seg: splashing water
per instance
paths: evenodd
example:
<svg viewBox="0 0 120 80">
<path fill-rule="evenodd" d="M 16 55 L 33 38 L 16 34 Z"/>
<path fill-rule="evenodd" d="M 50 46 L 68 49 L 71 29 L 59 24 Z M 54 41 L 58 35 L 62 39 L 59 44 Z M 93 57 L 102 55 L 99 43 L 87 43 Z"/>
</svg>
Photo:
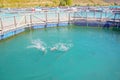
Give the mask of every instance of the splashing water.
<svg viewBox="0 0 120 80">
<path fill-rule="evenodd" d="M 31 45 L 26 48 L 34 48 L 39 50 L 45 53 L 47 52 L 47 49 L 50 49 L 50 51 L 64 51 L 62 52 L 67 51 L 74 45 L 71 43 L 60 43 L 62 42 L 57 43 L 51 47 L 52 46 L 47 47 L 47 45 L 42 41 L 38 39 L 37 40 L 33 40 L 31 41 L 32 45 Z"/>
<path fill-rule="evenodd" d="M 35 48 L 45 53 L 47 52 L 46 45 L 44 42 L 38 39 L 36 40 L 34 40 L 30 43 L 32 43 L 32 45 L 27 47 L 28 48 Z"/>
<path fill-rule="evenodd" d="M 52 51 L 67 51 L 74 45 L 71 43 L 59 43 L 55 44 L 52 48 L 49 49 Z"/>
</svg>

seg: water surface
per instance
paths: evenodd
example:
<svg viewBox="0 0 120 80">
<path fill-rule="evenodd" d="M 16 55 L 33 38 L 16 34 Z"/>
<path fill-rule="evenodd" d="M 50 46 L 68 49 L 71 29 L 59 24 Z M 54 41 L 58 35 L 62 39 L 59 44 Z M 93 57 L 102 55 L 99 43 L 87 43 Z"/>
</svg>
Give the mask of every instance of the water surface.
<svg viewBox="0 0 120 80">
<path fill-rule="evenodd" d="M 110 30 L 104 30 L 100 28 L 94 27 L 82 27 L 76 26 L 70 25 L 72 26 L 64 27 L 58 27 L 41 29 L 29 31 L 29 30 L 6 40 L 0 41 L 0 80 L 120 80 L 120 32 L 118 32 Z"/>
</svg>

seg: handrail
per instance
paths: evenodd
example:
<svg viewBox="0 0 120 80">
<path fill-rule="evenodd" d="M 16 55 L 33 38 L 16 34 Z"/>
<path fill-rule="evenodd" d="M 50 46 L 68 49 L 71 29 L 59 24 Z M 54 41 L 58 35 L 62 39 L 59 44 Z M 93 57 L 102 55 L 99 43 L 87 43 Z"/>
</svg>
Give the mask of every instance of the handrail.
<svg viewBox="0 0 120 80">
<path fill-rule="evenodd" d="M 47 14 L 52 14 L 53 12 L 49 13 L 50 12 L 45 12 L 43 13 L 43 17 L 39 18 L 41 17 L 36 16 L 36 13 L 27 14 L 18 16 L 10 17 L 7 19 L 4 17 L 5 18 L 0 18 L 0 30 L 4 31 L 14 29 L 12 28 L 16 29 L 19 28 L 24 25 L 25 27 L 25 25 L 29 25 L 30 24 L 31 25 L 37 23 L 42 23 L 47 24 L 49 22 L 55 22 L 59 24 L 59 22 L 67 21 L 68 23 L 72 20 L 73 20 L 77 19 L 75 18 L 75 13 L 77 17 L 78 15 L 78 19 L 82 18 L 86 20 L 96 20 L 97 22 L 98 18 L 94 17 L 94 13 L 93 16 L 93 18 L 92 18 L 88 16 L 89 14 L 88 13 L 90 12 L 85 11 L 87 13 L 83 16 L 81 16 L 82 14 L 80 13 L 84 11 L 78 11 L 77 11 L 73 13 L 74 15 L 71 16 L 69 12 L 69 14 L 65 12 L 65 14 L 62 14 L 62 12 L 60 16 L 60 13 L 55 12 L 53 13 L 56 14 L 51 16 L 54 16 L 49 18 L 50 15 Z M 108 16 L 104 18 L 102 17 L 102 13 L 100 16 L 100 20 L 104 21 L 111 20 L 110 16 Z M 5 24 L 5 22 L 8 22 L 9 25 Z M 111 15 L 114 16 L 114 13 Z M 8 25 L 7 26 L 7 27 L 4 26 Z"/>
</svg>

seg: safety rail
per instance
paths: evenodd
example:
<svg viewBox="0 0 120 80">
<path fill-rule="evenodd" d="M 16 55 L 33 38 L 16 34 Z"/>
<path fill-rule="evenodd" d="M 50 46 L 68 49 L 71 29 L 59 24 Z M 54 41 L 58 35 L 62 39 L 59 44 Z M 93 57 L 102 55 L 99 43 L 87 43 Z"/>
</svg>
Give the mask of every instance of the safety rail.
<svg viewBox="0 0 120 80">
<path fill-rule="evenodd" d="M 71 12 L 59 12 L 53 11 L 55 12 L 51 11 L 53 12 L 35 12 L 27 14 L 28 13 L 24 14 L 18 15 L 17 16 L 9 17 L 0 18 L 0 34 L 2 34 L 9 31 L 14 30 L 18 28 L 21 28 L 30 27 L 36 24 L 42 24 L 47 25 L 47 23 L 55 23 L 59 24 L 61 22 L 67 22 L 69 23 L 77 21 L 92 21 L 105 22 L 109 21 L 118 22 L 120 23 L 120 13 L 117 13 L 117 14 L 113 12 L 109 11 L 110 12 L 105 11 L 107 12 L 104 11 L 100 12 L 87 10 L 79 10 L 81 11 Z M 117 15 L 119 16 L 116 16 Z M 117 17 L 119 18 L 116 18 Z"/>
<path fill-rule="evenodd" d="M 109 11 L 102 11 L 100 12 L 96 11 L 84 10 L 79 10 L 81 11 L 76 11 L 74 14 L 74 20 L 81 20 L 82 19 L 88 21 L 86 20 L 90 21 L 88 20 L 93 21 L 91 20 L 98 21 L 102 21 L 103 22 L 108 21 L 112 21 L 119 22 L 120 18 L 120 13 L 116 13 L 111 11 L 107 12 Z M 115 16 L 118 15 L 117 17 Z"/>
<path fill-rule="evenodd" d="M 67 12 L 57 13 L 59 12 L 48 12 L 34 13 L 36 12 L 29 14 L 25 14 L 16 16 L 8 17 L 0 18 L 0 35 L 6 32 L 20 28 L 30 27 L 35 24 L 45 24 L 46 26 L 46 23 L 55 23 L 59 24 L 61 22 L 66 22 L 70 23 L 73 18 L 74 17 L 70 14 L 74 14 L 70 12 L 65 13 Z"/>
</svg>

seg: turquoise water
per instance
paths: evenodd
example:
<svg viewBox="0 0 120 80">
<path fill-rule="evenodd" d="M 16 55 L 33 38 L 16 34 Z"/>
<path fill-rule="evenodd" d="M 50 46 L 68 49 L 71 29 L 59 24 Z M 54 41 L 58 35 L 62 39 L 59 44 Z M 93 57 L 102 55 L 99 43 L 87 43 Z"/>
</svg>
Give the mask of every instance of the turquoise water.
<svg viewBox="0 0 120 80">
<path fill-rule="evenodd" d="M 29 31 L 29 30 L 6 40 L 0 41 L 0 80 L 120 80 L 120 32 L 118 32 L 110 30 L 104 30 L 100 28 L 94 27 L 82 27 L 76 26 L 70 25 L 72 26 L 64 27 L 58 27 L 42 29 Z"/>
</svg>

